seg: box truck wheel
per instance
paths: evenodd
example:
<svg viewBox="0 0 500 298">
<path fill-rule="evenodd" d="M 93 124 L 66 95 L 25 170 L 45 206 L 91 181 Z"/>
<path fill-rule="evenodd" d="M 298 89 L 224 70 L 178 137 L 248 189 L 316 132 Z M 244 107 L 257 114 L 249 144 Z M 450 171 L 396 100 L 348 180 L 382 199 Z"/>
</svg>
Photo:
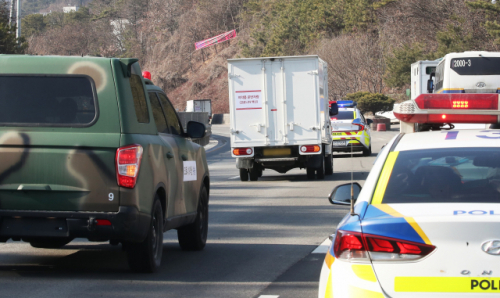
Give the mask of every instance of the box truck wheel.
<svg viewBox="0 0 500 298">
<path fill-rule="evenodd" d="M 321 164 L 320 167 L 316 169 L 316 175 L 318 180 L 320 179 L 324 179 L 325 177 L 325 164 L 326 162 L 324 158 L 321 160 Z"/>
<path fill-rule="evenodd" d="M 310 179 L 310 180 L 315 178 L 315 175 L 316 169 L 309 167 L 306 168 L 307 172 L 307 178 Z"/>
<path fill-rule="evenodd" d="M 243 181 L 248 181 L 249 175 L 247 174 L 249 174 L 247 169 L 239 169 L 240 173 L 240 180 Z"/>
<path fill-rule="evenodd" d="M 257 181 L 259 177 L 263 176 L 262 175 L 262 166 L 261 168 L 260 164 L 254 163 L 253 168 L 249 169 L 249 173 L 250 181 Z"/>
<path fill-rule="evenodd" d="M 328 175 L 332 175 L 333 173 L 333 159 L 332 154 L 327 154 L 329 155 L 325 156 L 325 174 Z"/>
</svg>

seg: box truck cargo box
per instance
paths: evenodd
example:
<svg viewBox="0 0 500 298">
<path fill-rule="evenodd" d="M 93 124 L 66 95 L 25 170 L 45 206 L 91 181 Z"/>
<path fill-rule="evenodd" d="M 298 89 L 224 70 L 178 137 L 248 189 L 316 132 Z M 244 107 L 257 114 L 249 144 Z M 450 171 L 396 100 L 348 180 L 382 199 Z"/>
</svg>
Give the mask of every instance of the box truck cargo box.
<svg viewBox="0 0 500 298">
<path fill-rule="evenodd" d="M 242 181 L 256 180 L 261 176 L 264 169 L 272 169 L 284 174 L 292 168 L 305 168 L 309 179 L 316 178 L 323 179 L 325 175 L 333 174 L 333 167 L 331 149 L 331 132 L 328 102 L 328 87 L 327 64 L 317 56 L 296 56 L 290 57 L 228 59 L 231 145 L 232 156 L 237 158 L 236 163 Z"/>
</svg>

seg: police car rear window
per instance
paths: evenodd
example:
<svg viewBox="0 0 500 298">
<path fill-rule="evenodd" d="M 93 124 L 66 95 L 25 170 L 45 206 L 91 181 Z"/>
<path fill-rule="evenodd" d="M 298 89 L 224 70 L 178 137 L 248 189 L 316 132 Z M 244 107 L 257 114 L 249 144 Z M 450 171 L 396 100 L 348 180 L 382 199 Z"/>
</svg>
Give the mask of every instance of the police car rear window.
<svg viewBox="0 0 500 298">
<path fill-rule="evenodd" d="M 334 120 L 353 120 L 354 118 L 354 111 L 338 111 L 340 112 L 336 115 L 331 117 L 333 118 L 337 118 Z"/>
<path fill-rule="evenodd" d="M 390 154 L 397 154 L 397 158 L 391 173 L 383 196 L 382 203 L 445 203 L 449 202 L 466 203 L 500 203 L 500 148 L 449 148 L 441 149 L 406 151 Z M 379 187 L 383 187 L 383 172 L 374 195 L 381 195 Z M 383 170 L 391 171 L 389 157 Z"/>
<path fill-rule="evenodd" d="M 0 126 L 62 126 L 75 127 L 92 125 L 97 119 L 96 97 L 94 83 L 90 77 L 81 75 L 47 76 L 32 76 L 26 75 L 18 76 L 0 75 Z"/>
</svg>

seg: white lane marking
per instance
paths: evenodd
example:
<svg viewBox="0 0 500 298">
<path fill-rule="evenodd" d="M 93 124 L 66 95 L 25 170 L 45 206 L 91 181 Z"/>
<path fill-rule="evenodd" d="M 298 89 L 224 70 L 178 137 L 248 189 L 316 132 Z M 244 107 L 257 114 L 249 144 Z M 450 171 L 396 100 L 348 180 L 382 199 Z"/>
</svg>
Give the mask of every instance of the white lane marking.
<svg viewBox="0 0 500 298">
<path fill-rule="evenodd" d="M 279 295 L 260 295 L 259 298 L 279 298 Z"/>
<path fill-rule="evenodd" d="M 228 180 L 232 180 L 240 178 L 240 176 L 236 176 L 228 178 Z"/>
<path fill-rule="evenodd" d="M 312 254 L 325 254 L 327 253 L 329 248 L 331 244 L 331 241 L 328 237 L 326 240 L 313 251 Z"/>
</svg>

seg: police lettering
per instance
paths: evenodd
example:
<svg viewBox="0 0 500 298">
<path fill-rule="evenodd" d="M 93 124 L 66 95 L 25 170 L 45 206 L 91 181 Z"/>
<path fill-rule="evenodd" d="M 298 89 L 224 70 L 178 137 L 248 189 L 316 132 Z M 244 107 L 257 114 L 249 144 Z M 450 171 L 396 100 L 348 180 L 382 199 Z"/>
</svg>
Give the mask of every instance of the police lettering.
<svg viewBox="0 0 500 298">
<path fill-rule="evenodd" d="M 474 210 L 470 211 L 460 210 L 455 210 L 454 212 L 453 210 L 453 215 L 500 215 L 500 211 L 490 210 L 488 211 L 490 212 L 483 210 Z"/>
<path fill-rule="evenodd" d="M 500 288 L 500 280 L 478 280 L 472 279 L 471 282 L 471 290 L 475 290 L 474 289 L 479 287 L 482 290 L 499 290 Z M 475 289 L 478 290 L 480 289 Z"/>
</svg>

